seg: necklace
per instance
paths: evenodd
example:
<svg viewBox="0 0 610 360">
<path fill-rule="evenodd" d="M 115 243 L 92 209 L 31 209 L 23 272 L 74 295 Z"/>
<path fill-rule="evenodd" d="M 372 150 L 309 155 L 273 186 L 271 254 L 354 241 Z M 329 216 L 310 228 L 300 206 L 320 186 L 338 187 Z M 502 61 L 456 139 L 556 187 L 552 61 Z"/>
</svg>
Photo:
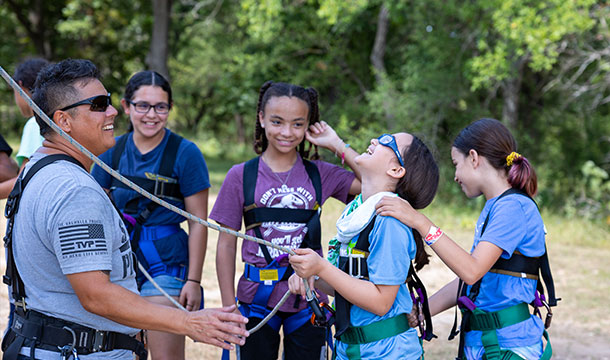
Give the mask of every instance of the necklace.
<svg viewBox="0 0 610 360">
<path fill-rule="evenodd" d="M 286 182 L 287 184 L 288 179 L 289 179 L 292 172 L 295 167 L 296 163 L 294 164 L 288 172 L 288 174 L 284 180 L 282 180 L 278 173 L 274 172 L 270 165 L 266 162 L 269 168 L 274 175 L 282 185 L 279 187 L 282 188 L 287 187 Z"/>
</svg>

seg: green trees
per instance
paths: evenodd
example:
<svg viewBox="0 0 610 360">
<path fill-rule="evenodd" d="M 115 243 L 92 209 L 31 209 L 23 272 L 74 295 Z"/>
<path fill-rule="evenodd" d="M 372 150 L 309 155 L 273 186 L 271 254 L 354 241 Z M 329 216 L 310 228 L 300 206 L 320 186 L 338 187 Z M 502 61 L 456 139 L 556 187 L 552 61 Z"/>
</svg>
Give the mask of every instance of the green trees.
<svg viewBox="0 0 610 360">
<path fill-rule="evenodd" d="M 46 2 L 35 0 L 6 0 L 0 3 L 0 63 L 10 71 L 23 56 L 36 54 L 55 60 L 70 56 L 94 59 L 106 75 L 104 81 L 111 92 L 121 95 L 125 81 L 133 72 L 148 67 L 169 72 L 174 89 L 175 107 L 169 123 L 175 128 L 214 142 L 227 153 L 235 152 L 235 144 L 248 148 L 253 129 L 258 89 L 265 80 L 287 81 L 315 87 L 320 93 L 322 118 L 335 126 L 358 149 L 381 131 L 411 131 L 422 135 L 437 148 L 446 180 L 451 179 L 448 157 L 450 144 L 459 129 L 479 117 L 501 118 L 517 135 L 521 151 L 532 160 L 540 174 L 542 204 L 563 207 L 581 182 L 581 169 L 589 160 L 601 171 L 610 172 L 610 53 L 609 8 L 604 0 L 478 0 L 465 2 L 456 0 L 404 1 L 364 0 L 345 1 L 331 0 L 201 0 L 128 1 L 124 0 L 73 0 Z M 17 112 L 12 112 L 9 92 L 0 93 L 1 132 L 18 130 Z M 153 32 L 163 28 L 162 21 L 169 25 L 158 41 Z M 608 180 L 598 176 L 606 193 Z M 163 70 L 164 52 L 167 51 L 167 70 Z M 157 3 L 162 3 L 170 10 L 153 12 L 162 9 Z M 445 190 L 456 190 L 445 180 Z"/>
</svg>

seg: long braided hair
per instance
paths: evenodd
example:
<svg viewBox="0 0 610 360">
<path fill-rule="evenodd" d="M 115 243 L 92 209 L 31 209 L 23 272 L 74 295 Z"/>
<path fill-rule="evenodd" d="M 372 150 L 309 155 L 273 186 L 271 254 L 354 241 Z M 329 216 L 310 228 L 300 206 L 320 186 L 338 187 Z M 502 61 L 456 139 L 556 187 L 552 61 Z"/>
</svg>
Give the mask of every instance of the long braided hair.
<svg viewBox="0 0 610 360">
<path fill-rule="evenodd" d="M 266 81 L 260 89 L 256 115 L 254 142 L 254 151 L 260 155 L 267 149 L 268 144 L 268 140 L 259 120 L 259 114 L 264 112 L 265 107 L 268 101 L 273 97 L 280 97 L 285 96 L 298 98 L 304 101 L 308 106 L 308 126 L 320 121 L 318 101 L 318 93 L 313 87 L 306 88 L 296 85 L 280 82 Z M 317 146 L 310 144 L 306 151 L 305 146 L 306 139 L 304 139 L 298 146 L 298 151 L 302 158 L 315 160 L 319 158 Z M 312 156 L 309 156 L 313 147 L 314 152 Z"/>
</svg>

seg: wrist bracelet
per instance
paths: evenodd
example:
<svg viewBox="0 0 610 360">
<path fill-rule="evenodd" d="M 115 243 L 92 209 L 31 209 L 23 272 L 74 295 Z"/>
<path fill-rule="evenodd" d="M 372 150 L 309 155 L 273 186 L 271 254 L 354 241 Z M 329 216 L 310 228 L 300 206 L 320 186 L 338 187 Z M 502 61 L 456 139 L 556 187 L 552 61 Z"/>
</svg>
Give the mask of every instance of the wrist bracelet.
<svg viewBox="0 0 610 360">
<path fill-rule="evenodd" d="M 201 280 L 197 280 L 188 278 L 187 281 L 196 282 L 194 283 L 200 284 L 201 282 Z"/>
<path fill-rule="evenodd" d="M 345 145 L 341 155 L 341 165 L 344 166 L 345 160 L 345 149 L 349 148 L 351 144 L 345 143 Z"/>
<path fill-rule="evenodd" d="M 424 239 L 425 243 L 430 246 L 434 244 L 443 234 L 442 230 L 434 225 L 433 224 L 430 228 L 428 233 Z"/>
</svg>

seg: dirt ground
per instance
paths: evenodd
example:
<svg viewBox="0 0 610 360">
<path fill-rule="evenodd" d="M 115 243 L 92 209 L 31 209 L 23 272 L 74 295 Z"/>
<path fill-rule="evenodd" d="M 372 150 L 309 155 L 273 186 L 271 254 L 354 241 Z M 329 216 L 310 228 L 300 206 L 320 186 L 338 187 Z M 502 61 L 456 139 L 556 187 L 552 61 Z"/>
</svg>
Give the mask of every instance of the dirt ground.
<svg viewBox="0 0 610 360">
<path fill-rule="evenodd" d="M 563 299 L 555 309 L 553 323 L 549 331 L 554 352 L 553 359 L 561 360 L 574 359 L 610 359 L 610 314 L 608 310 L 610 289 L 610 272 L 607 261 L 610 257 L 610 250 L 608 246 L 598 248 L 573 245 L 560 239 L 561 234 L 554 233 L 552 225 L 546 224 L 549 229 L 548 247 L 558 296 Z M 434 329 L 439 338 L 424 344 L 426 359 L 455 359 L 458 340 L 448 342 L 447 337 L 453 323 L 454 311 L 450 309 L 434 318 Z M 209 236 L 208 250 L 203 271 L 206 307 L 220 307 L 220 296 L 214 267 L 217 233 L 211 229 Z M 434 254 L 431 263 L 419 273 L 430 295 L 446 283 L 455 277 Z M 186 339 L 187 359 L 219 359 L 221 354 L 219 349 Z M 324 207 L 322 223 L 324 237 L 326 241 L 334 234 L 333 225 L 342 207 L 338 203 L 331 199 Z M 444 230 L 466 249 L 470 249 L 472 230 L 465 230 L 460 227 L 452 228 L 445 225 Z M 6 286 L 0 286 L 0 328 L 5 329 L 8 313 L 8 298 Z M 0 269 L 4 274 L 5 260 L 2 251 Z M 0 235 L 4 233 L 4 217 L 0 218 Z M 210 198 L 210 210 L 215 198 Z M 238 264 L 238 275 L 243 267 Z M 4 209 L 4 203 L 0 202 L 0 207 Z"/>
</svg>

